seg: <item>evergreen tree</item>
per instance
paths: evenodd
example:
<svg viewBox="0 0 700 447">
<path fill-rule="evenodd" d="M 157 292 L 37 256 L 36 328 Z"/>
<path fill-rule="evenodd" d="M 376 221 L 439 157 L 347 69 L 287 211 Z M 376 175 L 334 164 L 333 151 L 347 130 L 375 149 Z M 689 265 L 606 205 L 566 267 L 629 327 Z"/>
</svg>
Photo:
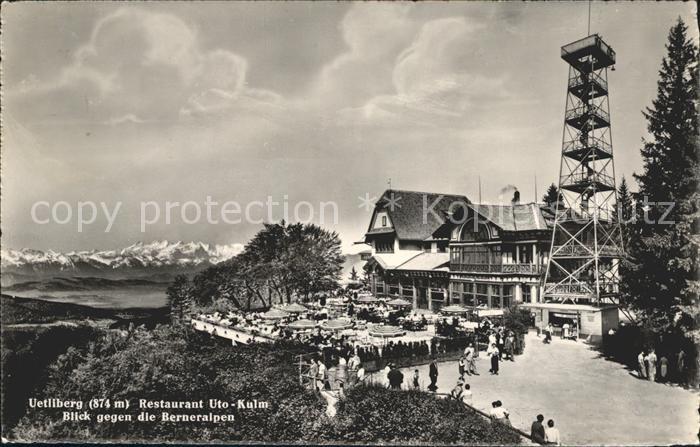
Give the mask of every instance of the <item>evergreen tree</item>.
<svg viewBox="0 0 700 447">
<path fill-rule="evenodd" d="M 627 185 L 626 179 L 623 177 L 618 188 L 617 201 L 617 205 L 618 219 L 621 226 L 623 245 L 626 248 L 629 244 L 629 238 L 630 228 L 633 222 L 633 217 L 634 213 L 632 197 Z"/>
<path fill-rule="evenodd" d="M 557 202 L 562 201 L 562 196 L 557 187 L 553 182 L 548 188 L 546 193 L 542 199 L 545 205 L 553 211 L 557 210 L 556 209 Z"/>
<path fill-rule="evenodd" d="M 623 297 L 644 323 L 649 332 L 656 335 L 686 333 L 694 329 L 698 316 L 698 251 L 697 238 L 699 221 L 698 204 L 698 173 L 697 46 L 687 36 L 687 27 L 680 19 L 669 32 L 667 51 L 660 71 L 656 98 L 644 114 L 648 122 L 649 139 L 645 139 L 641 151 L 643 159 L 643 172 L 635 177 L 639 185 L 639 192 L 634 194 L 636 219 L 629 234 L 628 261 L 622 266 Z"/>
<path fill-rule="evenodd" d="M 357 281 L 358 277 L 358 274 L 354 266 L 353 266 L 350 272 L 350 279 L 353 281 Z"/>
<path fill-rule="evenodd" d="M 171 322 L 175 324 L 182 322 L 191 302 L 191 285 L 188 279 L 185 275 L 177 275 L 174 280 L 174 282 L 166 289 L 166 294 L 168 306 L 170 308 Z"/>
</svg>

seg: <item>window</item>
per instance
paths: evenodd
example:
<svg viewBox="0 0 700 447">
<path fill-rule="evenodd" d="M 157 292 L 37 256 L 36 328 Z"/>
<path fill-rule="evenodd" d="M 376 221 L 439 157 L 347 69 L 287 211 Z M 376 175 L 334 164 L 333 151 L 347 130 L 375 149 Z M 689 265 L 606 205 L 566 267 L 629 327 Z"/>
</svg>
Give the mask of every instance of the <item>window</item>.
<svg viewBox="0 0 700 447">
<path fill-rule="evenodd" d="M 531 298 L 531 289 L 529 285 L 523 283 L 522 288 L 522 296 L 523 302 L 530 302 Z"/>
<path fill-rule="evenodd" d="M 489 230 L 486 225 L 480 223 L 474 219 L 470 219 L 463 225 L 460 240 L 463 241 L 484 241 L 490 239 Z"/>
<path fill-rule="evenodd" d="M 387 226 L 387 218 L 386 216 L 382 216 L 382 226 L 385 227 Z"/>
</svg>

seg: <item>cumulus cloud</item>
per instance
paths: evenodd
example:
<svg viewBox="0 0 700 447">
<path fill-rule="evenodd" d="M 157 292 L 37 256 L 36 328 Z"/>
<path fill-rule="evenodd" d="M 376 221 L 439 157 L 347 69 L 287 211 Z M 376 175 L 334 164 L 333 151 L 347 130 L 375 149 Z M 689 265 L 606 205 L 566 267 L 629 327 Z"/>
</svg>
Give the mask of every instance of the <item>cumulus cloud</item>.
<svg viewBox="0 0 700 447">
<path fill-rule="evenodd" d="M 218 112 L 240 105 L 255 103 L 279 103 L 281 98 L 277 93 L 248 88 L 246 80 L 248 64 L 245 58 L 228 50 L 203 48 L 199 40 L 197 29 L 174 15 L 124 7 L 100 19 L 94 27 L 88 42 L 76 50 L 70 64 L 62 68 L 56 77 L 43 80 L 31 79 L 22 86 L 14 100 L 21 104 L 17 107 L 20 111 L 31 102 L 33 119 L 61 116 L 65 119 L 100 119 L 104 123 L 112 125 L 170 120 L 185 115 Z M 38 96 L 45 100 L 37 107 L 35 103 Z"/>
<path fill-rule="evenodd" d="M 393 93 L 374 96 L 360 107 L 344 109 L 340 114 L 341 121 L 355 124 L 359 121 L 372 121 L 376 123 L 388 123 L 402 121 L 418 124 L 438 125 L 442 118 L 462 117 L 477 100 L 487 100 L 505 97 L 503 78 L 482 76 L 477 71 L 478 58 L 469 58 L 469 49 L 479 44 L 475 32 L 479 27 L 463 17 L 449 17 L 429 21 L 422 25 L 414 41 L 398 55 L 392 71 Z"/>
</svg>

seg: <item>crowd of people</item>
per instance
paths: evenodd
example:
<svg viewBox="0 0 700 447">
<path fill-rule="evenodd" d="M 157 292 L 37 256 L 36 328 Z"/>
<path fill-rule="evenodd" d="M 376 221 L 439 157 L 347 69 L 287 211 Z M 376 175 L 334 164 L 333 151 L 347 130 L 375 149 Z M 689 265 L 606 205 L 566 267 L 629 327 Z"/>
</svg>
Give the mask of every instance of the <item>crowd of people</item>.
<svg viewBox="0 0 700 447">
<path fill-rule="evenodd" d="M 663 353 L 659 358 L 653 348 L 646 350 L 641 350 L 637 357 L 638 367 L 638 378 L 651 381 L 666 382 L 671 379 L 672 371 L 677 376 L 676 378 L 682 380 L 686 367 L 686 354 L 682 349 L 675 357 L 675 365 L 672 366 L 671 362 L 668 357 Z"/>
</svg>

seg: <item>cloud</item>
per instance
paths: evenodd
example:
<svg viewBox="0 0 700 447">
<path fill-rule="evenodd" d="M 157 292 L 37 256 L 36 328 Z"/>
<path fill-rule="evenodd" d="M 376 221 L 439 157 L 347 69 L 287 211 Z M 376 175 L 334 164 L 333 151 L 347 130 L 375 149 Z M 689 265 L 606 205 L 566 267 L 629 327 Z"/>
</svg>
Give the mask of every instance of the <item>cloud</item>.
<svg viewBox="0 0 700 447">
<path fill-rule="evenodd" d="M 146 121 L 133 114 L 126 114 L 119 117 L 112 118 L 105 121 L 105 125 L 106 124 L 113 126 L 129 123 L 136 124 L 142 124 L 146 122 Z"/>
<path fill-rule="evenodd" d="M 366 98 L 363 104 L 343 108 L 338 112 L 339 124 L 344 125 L 391 125 L 404 124 L 438 126 L 449 124 L 450 120 L 463 117 L 477 102 L 501 99 L 507 96 L 504 86 L 504 78 L 489 76 L 478 74 L 479 59 L 472 50 L 478 43 L 477 31 L 481 27 L 464 17 L 449 17 L 431 20 L 422 24 L 410 21 L 401 9 L 401 14 L 397 15 L 405 22 L 404 29 L 413 30 L 412 40 L 402 39 L 404 45 L 394 59 L 390 58 L 390 86 L 389 91 Z M 355 73 L 368 61 L 377 66 L 376 55 L 383 52 L 368 48 L 360 42 L 351 46 L 353 51 L 340 57 L 326 70 L 325 75 L 330 76 L 331 71 L 341 69 Z M 377 78 L 364 76 L 365 82 L 372 83 Z M 396 49 L 396 45 L 389 45 L 383 49 L 391 48 Z M 361 49 L 367 52 L 363 56 Z M 394 18 L 395 23 L 401 20 Z M 355 63 L 355 69 L 350 68 Z"/>
<path fill-rule="evenodd" d="M 70 64 L 61 69 L 56 77 L 43 80 L 28 79 L 12 98 L 18 105 L 16 110 L 26 112 L 30 120 L 51 120 L 58 116 L 62 119 L 83 122 L 96 121 L 111 125 L 127 122 L 166 121 L 193 114 L 219 113 L 233 107 L 272 103 L 280 104 L 281 98 L 277 93 L 247 87 L 248 62 L 242 56 L 223 49 L 205 49 L 201 45 L 197 29 L 174 15 L 124 7 L 99 19 L 94 26 L 89 41 L 76 50 Z"/>
</svg>

